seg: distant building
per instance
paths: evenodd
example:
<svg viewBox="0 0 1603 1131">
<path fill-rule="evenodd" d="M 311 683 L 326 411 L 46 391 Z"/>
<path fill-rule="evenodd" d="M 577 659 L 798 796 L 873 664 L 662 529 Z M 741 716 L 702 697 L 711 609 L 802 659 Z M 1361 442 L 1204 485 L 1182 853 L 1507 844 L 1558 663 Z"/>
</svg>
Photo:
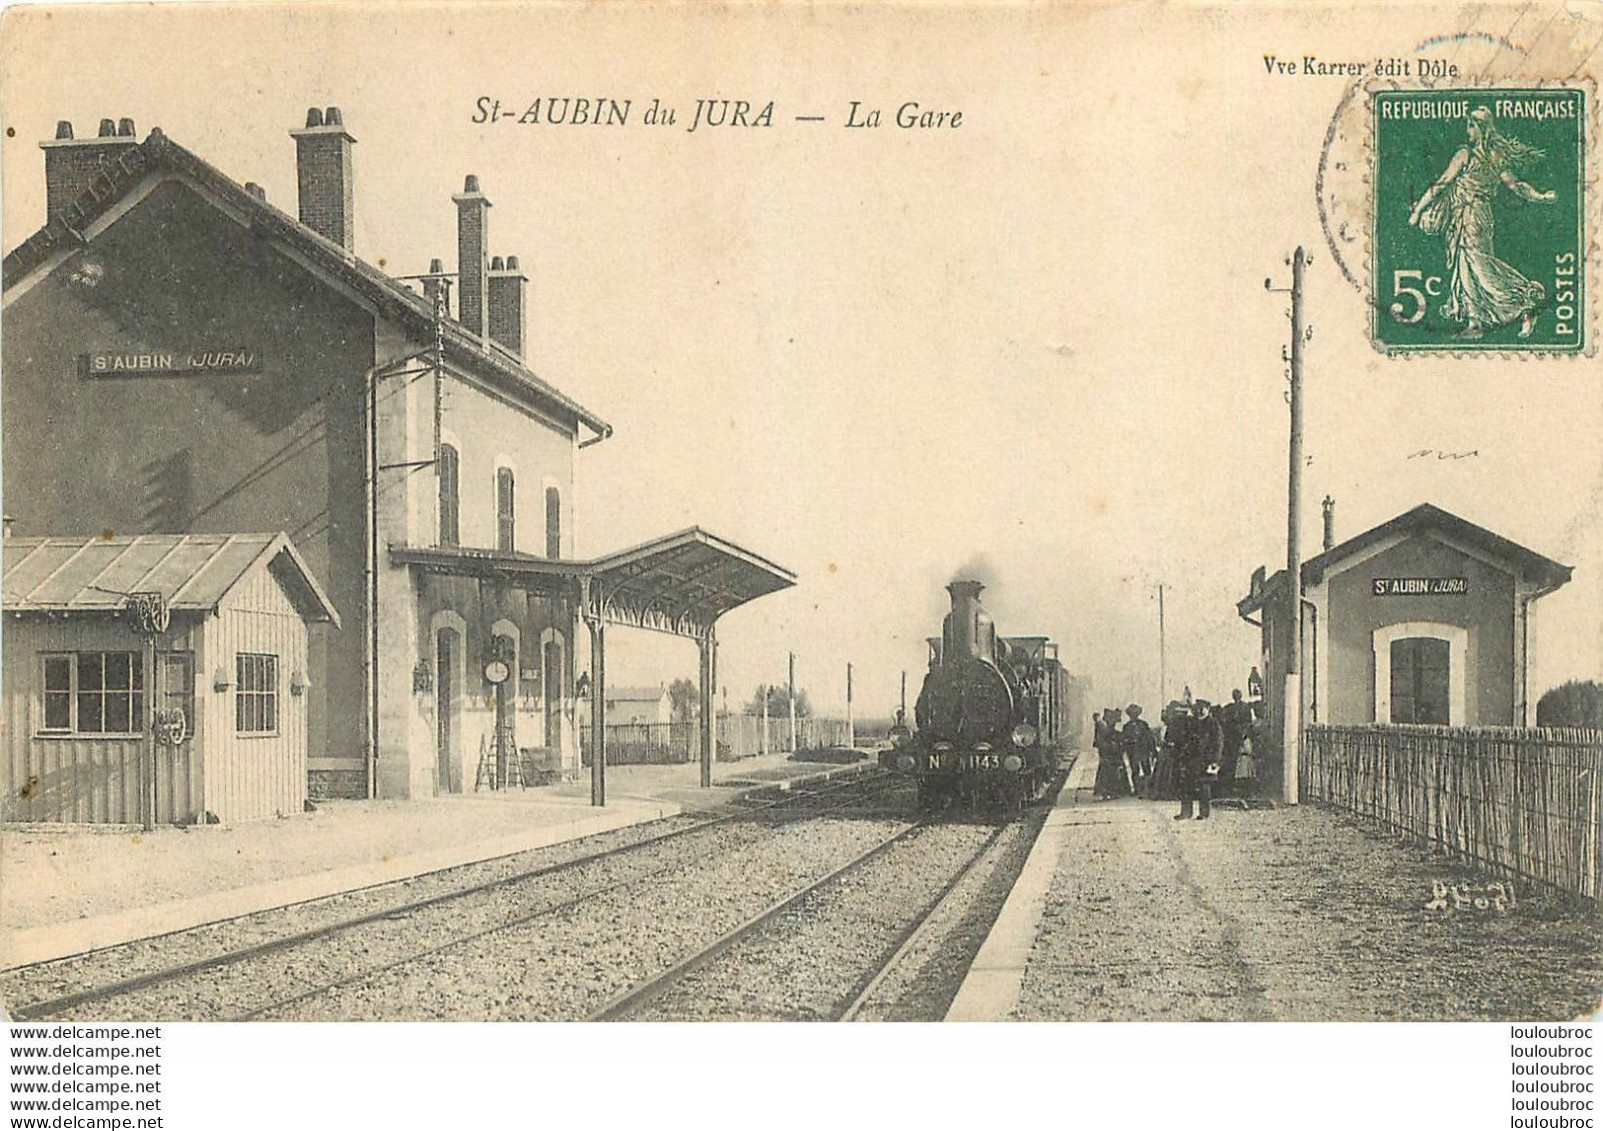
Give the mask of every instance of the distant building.
<svg viewBox="0 0 1603 1131">
<path fill-rule="evenodd" d="M 606 695 L 608 724 L 652 724 L 672 722 L 672 701 L 667 689 L 660 685 L 656 687 L 621 687 L 608 689 Z"/>
<path fill-rule="evenodd" d="M 1527 673 L 1535 638 L 1531 604 L 1569 581 L 1573 569 L 1433 505 L 1424 504 L 1341 543 L 1333 543 L 1333 504 L 1327 504 L 1325 549 L 1302 566 L 1302 662 L 1305 723 L 1358 724 L 1526 725 L 1532 716 Z M 1289 640 L 1285 570 L 1268 577 L 1259 569 L 1238 608 L 1239 616 L 1261 629 L 1262 660 L 1273 745 L 1279 749 Z"/>
</svg>

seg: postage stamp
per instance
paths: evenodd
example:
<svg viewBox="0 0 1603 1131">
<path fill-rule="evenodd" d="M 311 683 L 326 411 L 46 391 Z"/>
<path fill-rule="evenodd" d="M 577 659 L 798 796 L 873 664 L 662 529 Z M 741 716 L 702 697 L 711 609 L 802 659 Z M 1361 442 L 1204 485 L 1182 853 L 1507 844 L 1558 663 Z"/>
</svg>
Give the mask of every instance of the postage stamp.
<svg viewBox="0 0 1603 1131">
<path fill-rule="evenodd" d="M 1588 347 L 1586 253 L 1587 88 L 1559 86 L 1539 88 L 1402 89 L 1375 91 L 1372 101 L 1371 321 L 1374 346 L 1390 355 L 1420 351 L 1578 353 Z"/>
</svg>

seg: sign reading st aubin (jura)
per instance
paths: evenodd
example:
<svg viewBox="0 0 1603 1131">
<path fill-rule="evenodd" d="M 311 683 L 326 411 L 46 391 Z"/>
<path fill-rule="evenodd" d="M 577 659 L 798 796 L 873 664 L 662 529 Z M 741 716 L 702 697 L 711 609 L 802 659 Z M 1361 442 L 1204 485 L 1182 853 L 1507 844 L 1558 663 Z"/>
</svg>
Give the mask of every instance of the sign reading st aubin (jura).
<svg viewBox="0 0 1603 1131">
<path fill-rule="evenodd" d="M 79 356 L 81 374 L 88 378 L 103 378 L 222 375 L 255 373 L 260 371 L 259 356 L 256 351 L 241 347 L 197 347 L 181 349 L 132 349 L 91 352 Z"/>
</svg>

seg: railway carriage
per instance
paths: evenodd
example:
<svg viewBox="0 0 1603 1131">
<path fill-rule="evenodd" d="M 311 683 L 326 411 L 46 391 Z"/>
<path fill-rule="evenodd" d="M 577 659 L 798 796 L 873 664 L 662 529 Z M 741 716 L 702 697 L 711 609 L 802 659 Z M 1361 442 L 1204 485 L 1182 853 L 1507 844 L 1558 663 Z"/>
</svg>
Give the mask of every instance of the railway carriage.
<svg viewBox="0 0 1603 1131">
<path fill-rule="evenodd" d="M 1016 808 L 1041 794 L 1057 770 L 1057 757 L 1068 694 L 1068 677 L 1055 654 L 1055 645 L 1046 637 L 998 637 L 993 620 L 978 599 L 983 587 L 978 581 L 955 581 L 946 587 L 952 601 L 940 637 L 930 637 L 929 668 L 915 706 L 916 731 L 900 739 L 896 748 L 881 755 L 880 763 L 893 772 L 917 778 L 920 809 L 934 809 L 950 805 Z"/>
</svg>

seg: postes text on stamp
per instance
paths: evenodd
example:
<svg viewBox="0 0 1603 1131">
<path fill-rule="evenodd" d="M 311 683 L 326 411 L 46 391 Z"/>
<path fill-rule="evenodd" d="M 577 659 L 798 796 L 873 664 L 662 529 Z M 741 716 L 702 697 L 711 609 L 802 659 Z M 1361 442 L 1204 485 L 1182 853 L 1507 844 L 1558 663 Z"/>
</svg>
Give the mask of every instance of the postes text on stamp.
<svg viewBox="0 0 1603 1131">
<path fill-rule="evenodd" d="M 1585 200 L 1586 90 L 1553 86 L 1539 89 L 1487 88 L 1377 91 L 1374 95 L 1371 241 L 1372 333 L 1376 346 L 1389 354 L 1422 351 L 1579 353 L 1586 347 Z"/>
</svg>

